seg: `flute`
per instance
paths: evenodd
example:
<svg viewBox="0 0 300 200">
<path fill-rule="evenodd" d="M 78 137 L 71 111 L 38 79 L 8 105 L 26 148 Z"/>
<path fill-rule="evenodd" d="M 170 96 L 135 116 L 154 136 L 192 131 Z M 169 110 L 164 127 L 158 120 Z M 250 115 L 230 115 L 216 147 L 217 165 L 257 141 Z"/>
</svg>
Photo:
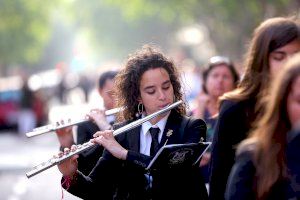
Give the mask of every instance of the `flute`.
<svg viewBox="0 0 300 200">
<path fill-rule="evenodd" d="M 77 145 L 77 146 L 75 151 L 70 151 L 69 153 L 58 158 L 52 158 L 47 161 L 40 164 L 34 167 L 32 167 L 34 168 L 25 174 L 29 178 L 56 165 L 73 156 L 74 155 L 78 154 L 91 148 L 96 144 L 90 141 L 81 145 Z M 180 100 L 164 108 L 145 117 L 130 123 L 114 131 L 113 132 L 114 137 L 115 136 L 119 134 L 132 129 L 140 125 L 145 122 L 150 120 L 158 116 L 159 115 L 164 113 L 178 106 L 184 102 Z"/>
<path fill-rule="evenodd" d="M 86 119 L 81 119 L 74 121 L 70 121 L 70 120 L 65 124 L 59 124 L 55 123 L 39 127 L 35 128 L 30 132 L 26 133 L 27 138 L 28 137 L 32 137 L 36 136 L 49 132 L 54 131 L 71 126 L 86 122 L 90 120 L 85 118 Z M 105 115 L 107 116 L 115 114 L 123 110 L 123 108 L 116 108 L 109 110 L 105 111 Z"/>
</svg>

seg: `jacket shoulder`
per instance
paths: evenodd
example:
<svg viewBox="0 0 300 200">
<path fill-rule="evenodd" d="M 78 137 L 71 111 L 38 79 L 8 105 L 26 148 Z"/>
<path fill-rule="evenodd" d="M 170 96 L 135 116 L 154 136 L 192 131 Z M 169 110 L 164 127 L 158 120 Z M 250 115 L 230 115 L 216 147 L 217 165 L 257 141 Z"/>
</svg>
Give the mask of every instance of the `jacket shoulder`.
<svg viewBox="0 0 300 200">
<path fill-rule="evenodd" d="M 207 126 L 204 120 L 200 118 L 196 118 L 192 116 L 184 116 L 182 117 L 186 119 L 183 120 L 187 120 L 187 127 L 189 127 L 195 125 L 202 127 L 200 128 L 205 128 L 205 130 Z"/>
</svg>

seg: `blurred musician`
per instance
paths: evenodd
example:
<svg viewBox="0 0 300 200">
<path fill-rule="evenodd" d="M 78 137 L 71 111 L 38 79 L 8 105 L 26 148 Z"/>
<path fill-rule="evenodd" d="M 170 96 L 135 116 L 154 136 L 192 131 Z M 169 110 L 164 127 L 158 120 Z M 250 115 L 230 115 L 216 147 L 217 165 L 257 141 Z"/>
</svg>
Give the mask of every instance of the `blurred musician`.
<svg viewBox="0 0 300 200">
<path fill-rule="evenodd" d="M 100 75 L 98 83 L 98 91 L 103 100 L 104 108 L 105 110 L 93 109 L 88 115 L 92 120 L 78 125 L 76 135 L 77 133 L 77 144 L 82 144 L 88 141 L 92 138 L 94 133 L 100 130 L 108 130 L 115 121 L 115 115 L 105 116 L 104 112 L 111 109 L 115 108 L 116 103 L 113 92 L 115 86 L 114 79 L 117 73 L 116 71 L 106 71 Z M 78 160 L 78 168 L 87 176 L 96 163 L 103 151 L 103 147 L 97 146 L 88 151 L 81 154 Z M 68 147 L 66 148 L 70 148 L 74 143 L 72 131 L 72 127 L 68 127 L 56 131 L 60 144 L 62 149 Z"/>
</svg>

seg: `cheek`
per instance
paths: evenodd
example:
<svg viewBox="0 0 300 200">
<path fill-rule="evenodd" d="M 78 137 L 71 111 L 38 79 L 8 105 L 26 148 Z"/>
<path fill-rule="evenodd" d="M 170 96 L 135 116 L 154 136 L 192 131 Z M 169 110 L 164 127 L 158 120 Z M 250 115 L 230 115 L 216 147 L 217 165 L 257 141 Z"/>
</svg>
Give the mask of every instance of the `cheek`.
<svg viewBox="0 0 300 200">
<path fill-rule="evenodd" d="M 207 91 L 210 91 L 214 89 L 212 88 L 214 88 L 216 84 L 216 80 L 213 78 L 211 78 L 209 77 L 206 82 L 206 87 Z"/>
<path fill-rule="evenodd" d="M 287 110 L 288 108 L 288 113 L 290 121 L 292 126 L 294 126 L 298 123 L 300 122 L 300 105 L 295 103 L 292 103 L 288 105 Z"/>
<path fill-rule="evenodd" d="M 282 65 L 280 61 L 276 61 L 272 60 L 270 63 L 270 73 L 273 78 L 279 70 L 279 66 Z"/>
<path fill-rule="evenodd" d="M 143 102 L 147 100 L 147 98 L 148 98 L 146 93 L 142 93 L 140 95 L 142 103 Z"/>
<path fill-rule="evenodd" d="M 174 94 L 174 90 L 173 87 L 171 87 L 169 93 L 170 98 L 173 99 Z"/>
<path fill-rule="evenodd" d="M 149 103 L 153 102 L 153 95 L 149 95 L 149 94 L 143 92 L 142 94 L 141 92 L 141 100 L 143 104 L 147 107 L 148 107 Z"/>
<path fill-rule="evenodd" d="M 279 61 L 272 59 L 269 60 L 270 69 L 270 73 L 272 77 L 275 77 L 278 73 L 287 60 L 288 59 L 284 59 Z"/>
<path fill-rule="evenodd" d="M 225 92 L 227 92 L 233 90 L 235 88 L 233 80 L 229 79 L 225 80 L 224 80 L 223 84 Z"/>
<path fill-rule="evenodd" d="M 214 91 L 213 87 L 214 88 L 212 84 L 207 83 L 206 86 L 206 90 L 208 94 L 210 94 Z"/>
<path fill-rule="evenodd" d="M 106 95 L 103 95 L 105 96 L 102 96 L 104 101 L 110 100 L 108 99 L 110 98 Z"/>
</svg>

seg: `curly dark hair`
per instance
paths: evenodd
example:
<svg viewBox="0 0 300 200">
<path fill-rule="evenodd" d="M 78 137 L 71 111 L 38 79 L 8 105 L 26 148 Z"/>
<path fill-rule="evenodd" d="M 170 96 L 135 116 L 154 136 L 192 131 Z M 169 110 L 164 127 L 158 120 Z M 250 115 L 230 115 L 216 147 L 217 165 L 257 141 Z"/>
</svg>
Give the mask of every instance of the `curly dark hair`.
<svg viewBox="0 0 300 200">
<path fill-rule="evenodd" d="M 141 49 L 137 51 L 133 54 L 129 55 L 124 69 L 120 71 L 116 77 L 116 88 L 118 103 L 117 103 L 120 108 L 122 106 L 126 109 L 122 112 L 122 116 L 119 115 L 119 120 L 121 119 L 130 120 L 136 118 L 136 114 L 138 111 L 138 99 L 140 96 L 140 92 L 139 90 L 141 78 L 144 73 L 145 72 L 150 69 L 160 68 L 164 68 L 169 74 L 171 83 L 173 87 L 174 93 L 174 101 L 178 101 L 183 99 L 183 96 L 179 79 L 179 74 L 173 62 L 164 56 L 162 52 L 156 47 L 148 45 L 144 45 Z M 175 109 L 179 113 L 183 115 L 186 113 L 186 105 L 182 104 Z"/>
</svg>

